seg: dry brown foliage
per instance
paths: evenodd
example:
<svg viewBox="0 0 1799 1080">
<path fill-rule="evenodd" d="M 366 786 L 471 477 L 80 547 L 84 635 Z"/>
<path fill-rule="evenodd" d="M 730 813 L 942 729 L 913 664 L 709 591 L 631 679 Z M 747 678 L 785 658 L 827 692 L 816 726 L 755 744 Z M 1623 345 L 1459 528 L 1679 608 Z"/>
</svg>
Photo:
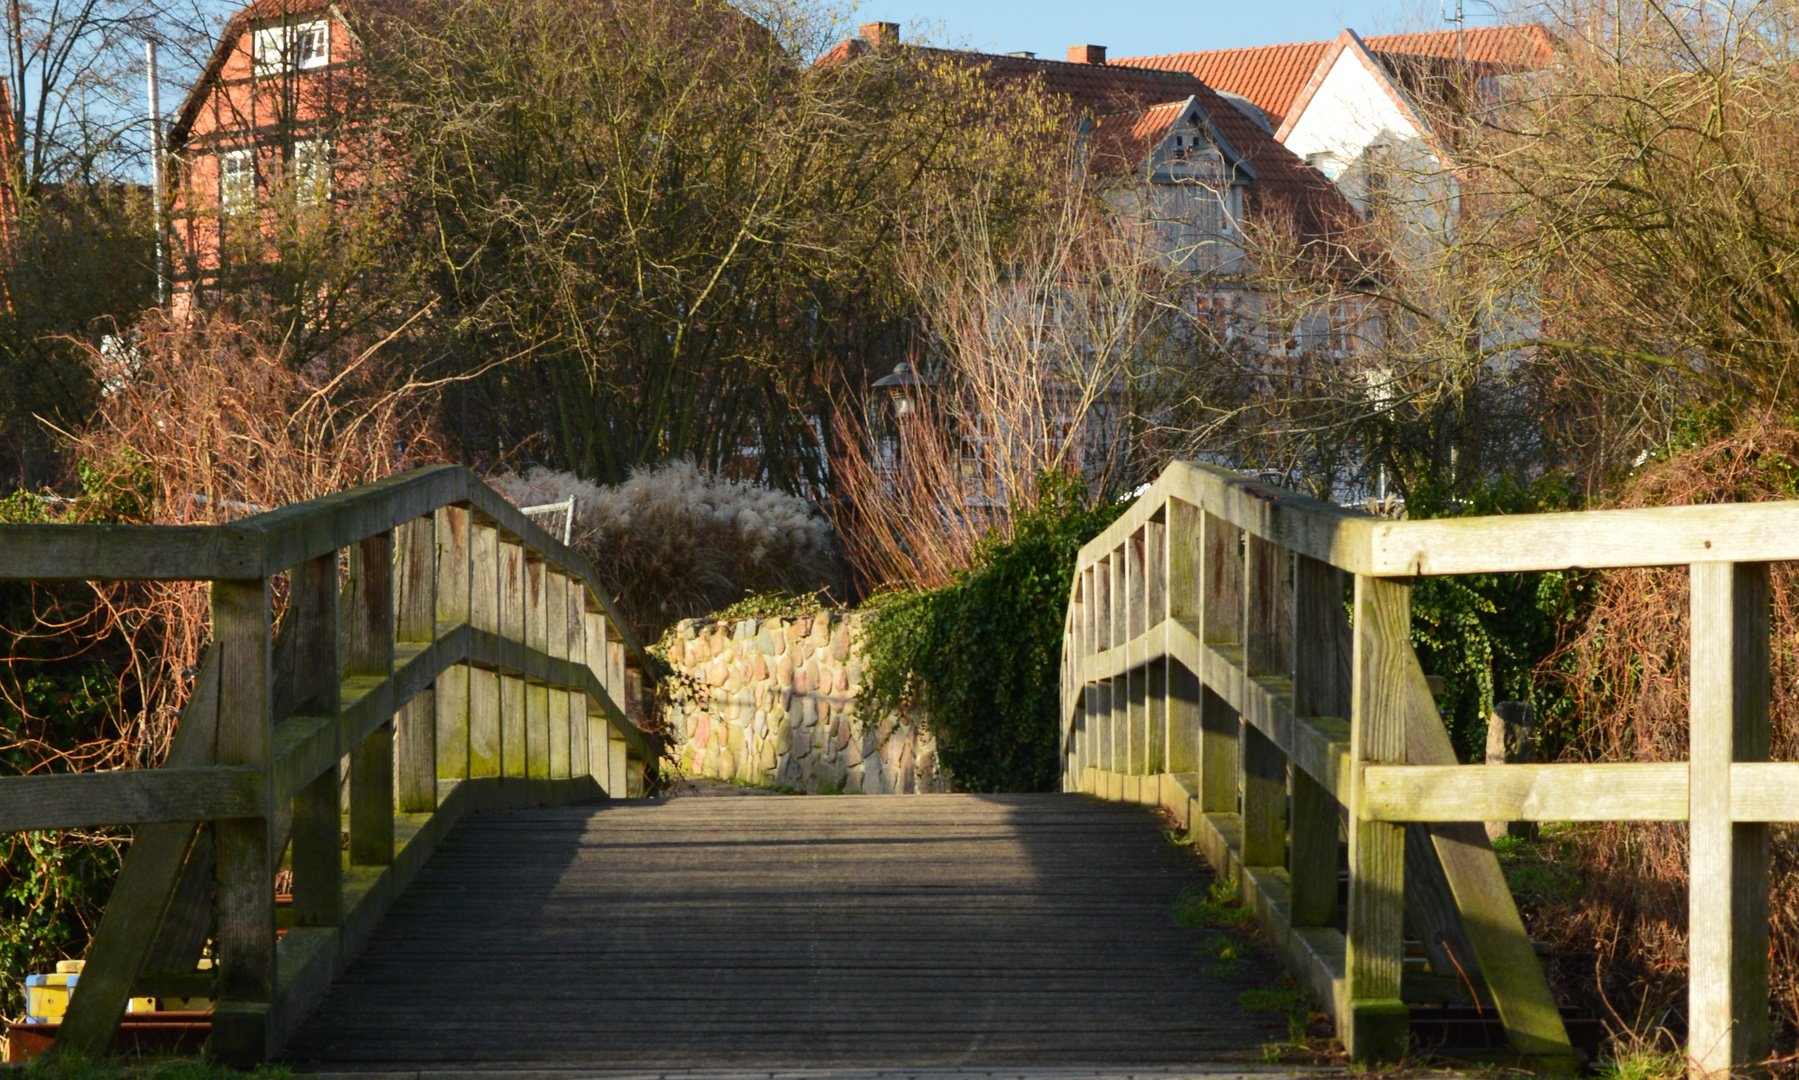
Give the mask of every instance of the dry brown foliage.
<svg viewBox="0 0 1799 1080">
<path fill-rule="evenodd" d="M 72 438 L 73 456 L 83 463 L 89 497 L 75 504 L 71 519 L 143 524 L 213 524 L 354 487 L 422 463 L 439 460 L 432 386 L 388 383 L 375 363 L 381 342 L 334 363 L 332 356 L 297 357 L 267 321 L 213 312 L 184 325 L 153 311 L 112 349 L 85 347 L 104 391 L 91 425 Z M 155 764 L 161 760 L 209 633 L 210 610 L 206 583 L 95 583 L 95 613 L 83 627 L 37 626 L 27 634 L 60 633 L 80 642 L 123 636 L 129 665 L 119 673 L 122 703 L 118 734 L 108 745 L 87 747 L 84 767 Z"/>
<path fill-rule="evenodd" d="M 1556 976 L 1564 997 L 1595 1007 L 1628 1043 L 1660 1043 L 1663 1050 L 1679 1050 L 1684 1031 L 1687 894 L 1687 828 L 1681 823 L 1606 823 L 1568 833 L 1558 859 L 1582 884 L 1577 892 L 1554 899 L 1535 912 L 1533 932 L 1557 943 Z M 1618 570 L 1597 578 L 1594 608 L 1547 669 L 1559 669 L 1578 707 L 1579 729 L 1561 734 L 1570 741 L 1563 758 L 1593 761 L 1679 761 L 1687 758 L 1689 672 L 1688 573 L 1684 568 Z M 1614 505 L 1634 507 L 1793 499 L 1799 476 L 1799 430 L 1763 424 L 1684 452 L 1645 469 L 1622 490 Z M 1786 826 L 1775 830 L 1772 881 L 1772 999 L 1776 1047 L 1790 1055 L 1799 1036 L 1799 834 Z M 1799 567 L 1777 563 L 1773 569 L 1772 652 L 1773 758 L 1799 761 Z"/>
</svg>

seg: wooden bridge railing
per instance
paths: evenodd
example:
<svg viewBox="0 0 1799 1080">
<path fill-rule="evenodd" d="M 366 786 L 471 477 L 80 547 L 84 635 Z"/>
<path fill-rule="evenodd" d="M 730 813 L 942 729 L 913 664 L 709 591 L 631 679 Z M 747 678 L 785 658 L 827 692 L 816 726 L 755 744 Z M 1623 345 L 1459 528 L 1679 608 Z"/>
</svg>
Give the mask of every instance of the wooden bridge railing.
<svg viewBox="0 0 1799 1080">
<path fill-rule="evenodd" d="M 1402 999 L 1403 944 L 1408 925 L 1419 935 L 1436 973 L 1483 982 L 1515 1049 L 1548 1065 L 1578 1062 L 1481 821 L 1687 820 L 1691 851 L 1689 1055 L 1695 1077 L 1739 1069 L 1769 1056 L 1768 915 L 1769 823 L 1799 820 L 1799 763 L 1769 762 L 1769 561 L 1799 559 L 1799 502 L 1392 522 L 1277 489 L 1213 467 L 1177 462 L 1079 557 L 1065 628 L 1062 745 L 1067 789 L 1168 806 L 1237 885 L 1357 1059 L 1395 1060 L 1406 1047 L 1408 1011 Z M 1682 564 L 1691 566 L 1691 746 L 1689 762 L 1459 766 L 1410 639 L 1410 580 L 1420 576 Z M 1347 832 L 1348 911 L 1338 912 L 1340 836 Z M 1344 574 L 1353 575 L 1353 631 L 1345 606 Z"/>
<path fill-rule="evenodd" d="M 93 1054 L 107 1050 L 131 995 L 215 998 L 210 1052 L 232 1064 L 264 1060 L 294 1030 L 457 818 L 471 809 L 540 804 L 627 793 L 646 746 L 625 708 L 652 670 L 587 563 L 461 467 L 435 467 L 219 526 L 147 527 L 29 525 L 0 527 L 0 580 L 206 580 L 212 582 L 212 640 L 162 769 L 0 778 L 0 831 L 133 825 L 133 838 L 54 1045 Z M 292 928 L 277 939 L 274 878 L 285 857 L 292 871 Z M 286 610 L 276 634 L 277 576 L 286 577 Z M 196 970 L 209 942 L 212 970 Z"/>
</svg>

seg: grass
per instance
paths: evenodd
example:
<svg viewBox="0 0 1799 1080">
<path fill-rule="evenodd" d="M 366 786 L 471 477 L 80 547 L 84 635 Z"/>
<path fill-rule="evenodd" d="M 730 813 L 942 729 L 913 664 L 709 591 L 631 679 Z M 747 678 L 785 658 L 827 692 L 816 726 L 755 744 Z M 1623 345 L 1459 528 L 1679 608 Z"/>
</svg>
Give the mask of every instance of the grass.
<svg viewBox="0 0 1799 1080">
<path fill-rule="evenodd" d="M 92 1059 L 78 1053 L 41 1056 L 12 1075 L 28 1080 L 289 1080 L 292 1071 L 284 1066 L 259 1065 L 249 1072 L 238 1071 L 204 1057 L 124 1058 Z"/>
<path fill-rule="evenodd" d="M 1627 1049 L 1620 1046 L 1612 1058 L 1598 1062 L 1594 1074 L 1602 1080 L 1680 1080 L 1687 1075 L 1687 1063 L 1680 1053 L 1642 1047 Z"/>
<path fill-rule="evenodd" d="M 1245 930 L 1254 925 L 1254 914 L 1249 908 L 1238 901 L 1235 887 L 1229 881 L 1216 881 L 1203 891 L 1190 887 L 1182 891 L 1173 903 L 1172 914 L 1177 924 L 1191 929 L 1210 928 Z"/>
</svg>

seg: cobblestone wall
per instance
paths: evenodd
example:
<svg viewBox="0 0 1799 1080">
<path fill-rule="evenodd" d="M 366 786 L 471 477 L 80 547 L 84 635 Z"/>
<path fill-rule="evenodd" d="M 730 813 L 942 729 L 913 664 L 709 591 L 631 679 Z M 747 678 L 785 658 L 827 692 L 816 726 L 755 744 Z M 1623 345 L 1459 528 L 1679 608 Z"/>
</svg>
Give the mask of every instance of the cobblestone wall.
<svg viewBox="0 0 1799 1080">
<path fill-rule="evenodd" d="M 864 716 L 856 700 L 862 672 L 857 648 L 861 615 L 826 612 L 810 616 L 735 621 L 683 620 L 666 637 L 668 659 L 679 674 L 671 720 L 684 773 L 815 792 L 902 794 L 951 790 L 938 764 L 934 742 L 917 715 Z"/>
</svg>

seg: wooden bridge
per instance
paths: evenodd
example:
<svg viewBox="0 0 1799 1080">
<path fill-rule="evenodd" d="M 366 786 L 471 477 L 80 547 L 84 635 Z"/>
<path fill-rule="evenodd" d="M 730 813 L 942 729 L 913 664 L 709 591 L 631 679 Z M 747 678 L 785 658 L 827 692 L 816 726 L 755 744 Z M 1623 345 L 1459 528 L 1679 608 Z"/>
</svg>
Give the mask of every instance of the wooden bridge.
<svg viewBox="0 0 1799 1080">
<path fill-rule="evenodd" d="M 135 835 L 55 1045 L 103 1053 L 132 995 L 214 997 L 212 1053 L 231 1063 L 283 1057 L 313 1067 L 366 1069 L 557 1064 L 580 1068 L 1106 1065 L 1243 1061 L 1284 1024 L 1242 1011 L 1168 912 L 1197 869 L 1141 809 L 1074 796 L 635 800 L 646 742 L 635 723 L 655 667 L 614 613 L 586 562 L 461 468 L 430 469 L 218 527 L 0 526 L 0 580 L 210 580 L 214 638 L 162 769 L 0 778 L 0 831 L 130 825 Z M 1065 791 L 1166 808 L 1223 871 L 1357 1058 L 1390 1061 L 1406 1049 L 1408 929 L 1438 971 L 1479 985 L 1517 1051 L 1551 1067 L 1578 1063 L 1480 820 L 1688 820 L 1693 842 L 1690 1038 L 1695 1076 L 1767 1057 L 1768 823 L 1799 820 L 1799 763 L 1768 763 L 1768 561 L 1799 558 L 1799 504 L 1773 504 L 1410 522 L 1380 520 L 1204 467 L 1177 463 L 1079 558 L 1063 653 Z M 1689 763 L 1458 767 L 1409 640 L 1409 581 L 1423 575 L 1675 564 L 1692 566 L 1692 759 Z M 274 880 L 283 862 L 292 870 L 292 928 L 277 934 Z"/>
</svg>

